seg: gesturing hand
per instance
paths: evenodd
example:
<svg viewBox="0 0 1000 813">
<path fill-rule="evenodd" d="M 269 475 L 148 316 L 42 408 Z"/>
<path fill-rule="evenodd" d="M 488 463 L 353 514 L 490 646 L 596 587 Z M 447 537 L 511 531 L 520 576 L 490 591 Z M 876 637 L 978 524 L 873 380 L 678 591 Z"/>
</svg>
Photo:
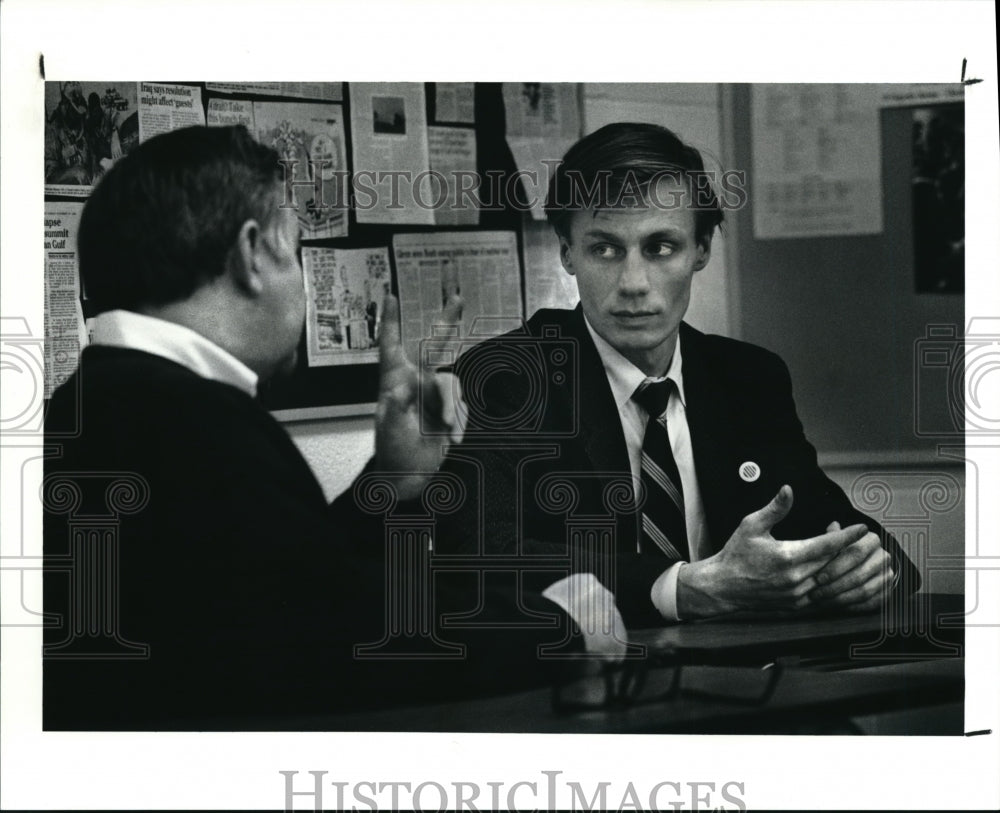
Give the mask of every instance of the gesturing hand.
<svg viewBox="0 0 1000 813">
<path fill-rule="evenodd" d="M 457 379 L 450 375 L 438 374 L 424 363 L 419 368 L 406 358 L 401 344 L 398 303 L 395 297 L 387 294 L 384 301 L 379 342 L 380 366 L 379 393 L 375 419 L 376 466 L 381 473 L 397 475 L 396 487 L 401 499 L 415 498 L 439 466 L 449 443 L 461 441 L 461 398 Z M 441 321 L 446 325 L 456 325 L 461 318 L 462 302 L 459 296 L 452 295 L 443 309 Z"/>
<path fill-rule="evenodd" d="M 860 539 L 842 550 L 827 564 L 814 574 L 814 580 L 818 586 L 809 593 L 810 602 L 823 606 L 838 607 L 854 612 L 868 612 L 877 609 L 882 603 L 894 579 L 891 556 L 882 546 L 879 537 L 870 531 Z M 827 527 L 828 533 L 840 530 L 839 523 L 833 522 Z"/>
<path fill-rule="evenodd" d="M 768 505 L 744 518 L 721 551 L 708 559 L 684 566 L 678 573 L 677 609 L 682 618 L 704 617 L 738 610 L 795 610 L 811 604 L 810 592 L 817 587 L 816 575 L 842 551 L 862 539 L 868 532 L 864 525 L 856 525 L 842 530 L 838 527 L 816 537 L 798 540 L 776 540 L 771 533 L 772 528 L 789 514 L 793 503 L 792 489 L 786 484 Z"/>
</svg>

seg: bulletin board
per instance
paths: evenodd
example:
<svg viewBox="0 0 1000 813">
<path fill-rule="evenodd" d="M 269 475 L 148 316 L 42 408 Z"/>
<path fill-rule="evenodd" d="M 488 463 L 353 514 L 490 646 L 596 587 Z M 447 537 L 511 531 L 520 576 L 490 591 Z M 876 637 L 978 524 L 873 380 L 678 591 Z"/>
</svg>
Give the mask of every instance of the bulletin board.
<svg viewBox="0 0 1000 813">
<path fill-rule="evenodd" d="M 399 271 L 392 245 L 403 234 L 420 244 L 419 235 L 444 237 L 456 234 L 496 233 L 515 247 L 518 288 L 515 321 L 524 317 L 524 224 L 532 220 L 530 201 L 534 191 L 524 183 L 511 143 L 510 98 L 505 105 L 505 86 L 498 83 L 396 83 L 397 93 L 375 93 L 365 101 L 364 115 L 352 122 L 352 84 L 340 82 L 303 84 L 275 83 L 152 82 L 139 85 L 138 95 L 153 87 L 167 106 L 192 106 L 183 115 L 218 124 L 238 123 L 247 110 L 255 111 L 257 130 L 263 132 L 261 118 L 279 105 L 293 103 L 319 111 L 335 109 L 342 128 L 343 147 L 332 140 L 318 151 L 328 150 L 335 166 L 342 161 L 348 178 L 359 170 L 353 159 L 367 148 L 379 149 L 374 133 L 383 136 L 381 144 L 422 127 L 436 131 L 436 139 L 452 136 L 475 145 L 474 171 L 481 178 L 490 178 L 489 206 L 479 209 L 477 223 L 398 222 L 372 222 L 372 217 L 350 205 L 343 213 L 342 223 L 328 224 L 331 234 L 303 234 L 303 250 L 345 250 L 336 256 L 348 256 L 352 250 L 372 250 L 388 263 L 391 291 L 399 296 Z M 261 386 L 260 399 L 281 420 L 299 420 L 372 413 L 377 396 L 378 372 L 374 318 L 361 304 L 350 324 L 317 322 L 327 340 L 369 348 L 368 352 L 347 353 L 358 362 L 310 363 L 309 350 L 317 351 L 316 326 L 311 346 L 305 329 L 300 343 L 297 366 L 290 376 Z M 548 98 L 541 92 L 542 84 L 507 84 L 506 93 L 539 111 L 539 121 L 553 94 L 561 94 L 566 107 L 580 102 L 577 85 L 546 85 Z M 100 95 L 108 111 L 116 104 L 129 113 L 135 99 L 108 100 L 107 93 L 132 94 L 127 83 L 83 83 L 81 97 Z M 85 198 L 77 188 L 52 183 L 48 158 L 46 170 L 46 205 L 81 204 Z M 561 159 L 563 144 L 579 137 L 579 110 L 566 117 L 564 142 L 554 142 L 547 157 Z M 127 147 L 139 141 L 134 115 L 128 117 L 121 143 Z M 47 121 L 52 118 L 57 90 L 65 95 L 65 89 L 48 87 Z M 200 122 L 176 118 L 166 129 Z M 84 295 L 81 306 L 85 319 L 93 315 Z M 411 99 L 422 98 L 424 110 L 414 110 Z M 147 108 L 141 123 L 153 121 Z M 281 136 L 276 122 L 273 139 Z M 66 170 L 72 181 L 73 167 Z"/>
<path fill-rule="evenodd" d="M 902 463 L 937 459 L 937 444 L 963 442 L 960 394 L 961 378 L 964 295 L 953 290 L 920 290 L 916 274 L 914 211 L 914 106 L 884 106 L 877 111 L 881 161 L 882 229 L 875 234 L 763 239 L 753 233 L 753 195 L 744 210 L 727 215 L 738 275 L 734 320 L 739 338 L 776 351 L 789 365 L 797 407 L 808 437 L 829 461 L 864 462 L 875 459 Z M 732 153 L 735 166 L 747 170 L 751 187 L 762 179 L 752 177 L 751 86 L 732 86 Z"/>
</svg>

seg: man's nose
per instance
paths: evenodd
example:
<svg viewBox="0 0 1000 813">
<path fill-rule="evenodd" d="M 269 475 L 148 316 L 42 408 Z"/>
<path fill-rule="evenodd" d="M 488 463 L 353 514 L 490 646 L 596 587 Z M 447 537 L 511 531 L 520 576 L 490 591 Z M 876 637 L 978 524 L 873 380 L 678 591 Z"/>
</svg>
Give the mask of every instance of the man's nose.
<svg viewBox="0 0 1000 813">
<path fill-rule="evenodd" d="M 619 279 L 619 292 L 625 296 L 640 296 L 648 293 L 650 288 L 647 262 L 640 252 L 628 252 Z"/>
</svg>

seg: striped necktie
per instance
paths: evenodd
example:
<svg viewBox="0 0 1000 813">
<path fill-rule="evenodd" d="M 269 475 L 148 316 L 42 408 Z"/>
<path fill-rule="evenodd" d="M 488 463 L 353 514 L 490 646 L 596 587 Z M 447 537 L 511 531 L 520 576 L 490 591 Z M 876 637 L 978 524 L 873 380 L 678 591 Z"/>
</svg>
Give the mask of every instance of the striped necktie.
<svg viewBox="0 0 1000 813">
<path fill-rule="evenodd" d="M 660 382 L 643 381 L 632 397 L 649 415 L 642 448 L 641 479 L 646 495 L 642 508 L 642 550 L 652 550 L 653 544 L 671 559 L 690 560 L 685 520 L 683 490 L 679 472 L 672 453 L 667 428 L 666 409 L 674 382 L 668 379 Z"/>
</svg>

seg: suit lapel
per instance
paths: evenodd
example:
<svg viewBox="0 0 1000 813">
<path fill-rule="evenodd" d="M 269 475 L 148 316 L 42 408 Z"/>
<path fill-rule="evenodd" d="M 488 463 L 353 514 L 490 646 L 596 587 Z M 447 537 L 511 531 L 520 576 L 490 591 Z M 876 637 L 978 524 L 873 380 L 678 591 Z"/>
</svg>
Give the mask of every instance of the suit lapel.
<svg viewBox="0 0 1000 813">
<path fill-rule="evenodd" d="M 594 472 L 621 473 L 630 478 L 630 465 L 620 416 L 600 357 L 584 321 L 581 307 L 577 305 L 571 316 L 568 333 L 578 342 L 579 364 L 577 403 L 580 413 L 580 435 L 584 451 Z M 638 524 L 634 514 L 622 515 L 619 524 L 619 535 L 621 540 L 635 540 Z"/>
<path fill-rule="evenodd" d="M 595 471 L 629 471 L 629 464 L 620 417 L 599 355 L 583 319 L 582 310 L 579 305 L 572 313 L 568 332 L 576 340 L 579 355 L 577 404 L 580 418 L 580 434 L 585 451 Z"/>
<path fill-rule="evenodd" d="M 691 438 L 695 469 L 709 533 L 709 540 L 714 550 L 720 549 L 728 537 L 730 525 L 728 505 L 732 464 L 730 460 L 731 417 L 728 413 L 729 396 L 722 385 L 717 371 L 713 374 L 711 359 L 706 351 L 704 335 L 682 322 L 680 333 L 682 348 L 684 385 L 686 400 L 686 414 Z"/>
</svg>

